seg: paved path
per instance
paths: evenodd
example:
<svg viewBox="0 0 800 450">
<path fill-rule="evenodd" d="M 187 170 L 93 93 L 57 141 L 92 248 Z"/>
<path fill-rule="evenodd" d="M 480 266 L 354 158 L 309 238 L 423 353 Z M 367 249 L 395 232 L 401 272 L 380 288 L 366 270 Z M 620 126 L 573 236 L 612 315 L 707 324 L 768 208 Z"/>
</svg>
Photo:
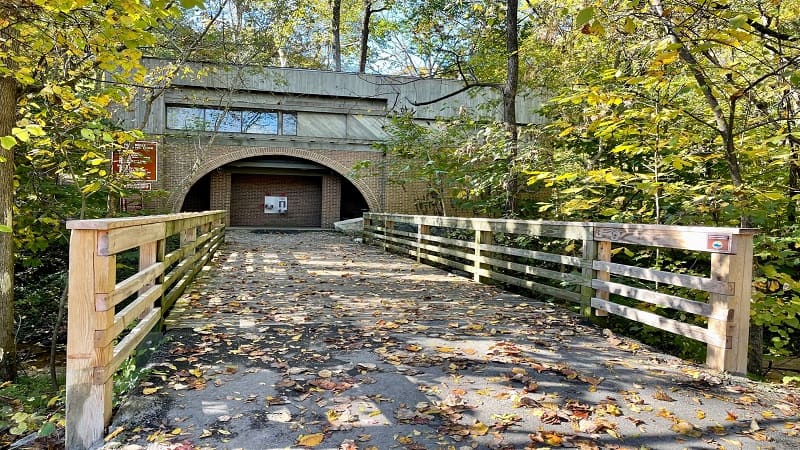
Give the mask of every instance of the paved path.
<svg viewBox="0 0 800 450">
<path fill-rule="evenodd" d="M 677 449 L 758 448 L 792 449 L 800 447 L 800 394 L 717 375 L 596 328 L 566 310 L 487 286 L 363 245 L 334 233 L 260 234 L 247 230 L 230 230 L 214 264 L 182 299 L 171 316 L 167 340 L 150 363 L 150 373 L 116 414 L 107 448 L 153 449 L 227 448 L 270 449 L 308 447 L 336 449 L 540 448 L 544 447 Z"/>
</svg>

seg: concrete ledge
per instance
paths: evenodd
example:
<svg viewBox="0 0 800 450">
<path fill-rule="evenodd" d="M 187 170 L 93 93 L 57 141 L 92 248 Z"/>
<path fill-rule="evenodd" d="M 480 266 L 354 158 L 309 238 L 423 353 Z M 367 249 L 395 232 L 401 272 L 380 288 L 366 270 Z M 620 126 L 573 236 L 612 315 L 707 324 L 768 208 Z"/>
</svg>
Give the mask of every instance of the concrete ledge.
<svg viewBox="0 0 800 450">
<path fill-rule="evenodd" d="M 363 218 L 354 218 L 333 223 L 336 231 L 342 232 L 349 235 L 360 235 L 363 231 L 364 223 Z"/>
</svg>

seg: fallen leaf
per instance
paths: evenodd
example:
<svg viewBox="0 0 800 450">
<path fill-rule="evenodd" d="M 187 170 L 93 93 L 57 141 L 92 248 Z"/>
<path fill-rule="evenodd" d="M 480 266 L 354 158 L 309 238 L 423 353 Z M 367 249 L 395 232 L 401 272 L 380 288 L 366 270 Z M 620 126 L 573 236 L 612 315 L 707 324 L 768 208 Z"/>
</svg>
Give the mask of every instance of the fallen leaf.
<svg viewBox="0 0 800 450">
<path fill-rule="evenodd" d="M 676 401 L 675 399 L 671 397 L 663 391 L 661 390 L 657 390 L 653 395 L 654 399 L 663 401 L 672 402 Z"/>
<path fill-rule="evenodd" d="M 470 434 L 477 436 L 483 436 L 487 434 L 489 430 L 489 426 L 479 421 L 475 421 L 475 422 L 470 428 Z"/>
<path fill-rule="evenodd" d="M 684 435 L 693 437 L 698 438 L 702 436 L 702 432 L 689 422 L 682 420 L 680 420 L 671 427 L 671 430 L 677 433 Z"/>
<path fill-rule="evenodd" d="M 150 388 L 144 388 L 142 392 L 144 396 L 145 395 L 151 395 L 155 393 L 161 389 L 161 387 L 152 387 Z"/>
<path fill-rule="evenodd" d="M 314 447 L 318 445 L 323 441 L 324 437 L 324 433 L 313 433 L 315 434 L 301 435 L 297 438 L 297 445 L 308 447 Z"/>
</svg>

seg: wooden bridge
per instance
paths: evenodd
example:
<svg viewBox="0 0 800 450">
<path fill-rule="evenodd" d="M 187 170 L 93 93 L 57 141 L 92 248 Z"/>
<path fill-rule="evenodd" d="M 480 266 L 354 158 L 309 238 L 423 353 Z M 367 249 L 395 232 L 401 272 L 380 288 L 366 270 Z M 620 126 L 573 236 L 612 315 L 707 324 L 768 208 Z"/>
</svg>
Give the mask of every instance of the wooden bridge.
<svg viewBox="0 0 800 450">
<path fill-rule="evenodd" d="M 541 298 L 556 298 L 579 305 L 584 316 L 613 314 L 707 343 L 707 365 L 712 369 L 743 375 L 746 363 L 752 260 L 752 231 L 747 229 L 430 217 L 367 213 L 363 238 L 367 243 L 395 253 L 406 254 L 420 262 L 449 267 L 482 282 L 490 281 L 534 293 Z M 163 326 L 168 311 L 221 245 L 225 232 L 223 211 L 132 218 L 74 221 L 67 224 L 71 231 L 67 365 L 67 448 L 88 448 L 102 439 L 110 419 L 114 373 L 155 328 Z M 693 275 L 650 266 L 661 262 L 657 254 L 664 249 L 679 249 L 692 265 Z M 653 313 L 654 306 L 680 312 L 674 317 L 687 317 L 690 324 Z M 654 256 L 626 259 L 627 265 L 611 261 L 617 252 Z M 123 277 L 119 262 L 138 259 L 138 269 L 127 268 L 131 275 Z M 336 297 L 335 287 L 325 295 Z M 640 267 L 629 261 L 643 261 Z M 705 326 L 696 325 L 704 317 Z"/>
</svg>

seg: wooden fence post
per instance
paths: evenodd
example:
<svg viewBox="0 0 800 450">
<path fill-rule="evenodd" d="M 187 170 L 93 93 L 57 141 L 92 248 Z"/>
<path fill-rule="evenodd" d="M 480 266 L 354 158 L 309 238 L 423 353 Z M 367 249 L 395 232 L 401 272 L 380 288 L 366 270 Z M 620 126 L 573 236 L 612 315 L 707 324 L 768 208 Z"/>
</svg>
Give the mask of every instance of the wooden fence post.
<svg viewBox="0 0 800 450">
<path fill-rule="evenodd" d="M 181 231 L 180 236 L 180 243 L 181 247 L 193 242 L 197 239 L 197 226 L 192 226 L 191 228 Z M 186 252 L 186 256 L 194 254 L 196 251 L 196 249 L 192 249 L 191 251 Z"/>
<path fill-rule="evenodd" d="M 611 256 L 612 243 L 609 241 L 597 241 L 597 249 L 596 260 L 604 262 L 611 262 Z M 610 281 L 610 273 L 606 271 L 595 271 L 595 278 L 601 281 Z M 610 300 L 610 292 L 603 290 L 596 290 L 594 294 L 595 297 L 604 300 Z M 596 317 L 604 317 L 608 316 L 608 312 L 601 309 L 596 309 L 594 312 Z"/>
<path fill-rule="evenodd" d="M 473 278 L 475 282 L 481 282 L 480 270 L 482 266 L 481 261 L 482 254 L 481 249 L 481 244 L 491 245 L 494 241 L 492 231 L 481 231 L 476 229 L 474 239 L 474 274 Z"/>
<path fill-rule="evenodd" d="M 370 240 L 368 235 L 371 231 L 372 226 L 372 221 L 371 217 L 364 213 L 363 218 L 362 243 L 366 244 L 370 244 Z"/>
<path fill-rule="evenodd" d="M 580 287 L 581 297 L 580 309 L 582 317 L 589 318 L 592 316 L 591 300 L 594 294 L 594 290 L 591 285 L 592 280 L 597 273 L 593 270 L 593 263 L 596 258 L 597 252 L 597 243 L 593 238 L 591 228 L 589 231 L 589 237 L 584 238 L 582 246 L 582 266 L 581 270 L 583 279 L 585 284 Z"/>
<path fill-rule="evenodd" d="M 421 263 L 422 250 L 421 246 L 423 242 L 422 236 L 430 234 L 430 225 L 418 224 L 417 235 L 417 252 L 416 259 L 417 263 Z"/>
<path fill-rule="evenodd" d="M 734 286 L 732 295 L 711 293 L 709 299 L 713 316 L 708 319 L 708 328 L 711 333 L 724 338 L 724 348 L 708 344 L 707 349 L 707 358 L 706 363 L 709 367 L 739 375 L 747 375 L 747 358 L 749 338 L 750 304 L 752 292 L 753 234 L 732 235 L 731 247 L 736 254 L 711 253 L 711 279 L 730 282 Z M 727 321 L 718 319 L 720 317 L 727 317 Z"/>
<path fill-rule="evenodd" d="M 66 376 L 66 449 L 87 449 L 103 437 L 105 425 L 110 419 L 112 410 L 113 378 L 104 376 L 99 380 L 95 380 L 95 368 L 105 375 L 104 369 L 110 362 L 112 351 L 112 343 L 100 348 L 95 347 L 95 332 L 110 329 L 114 320 L 114 308 L 107 306 L 106 298 L 113 290 L 116 279 L 116 256 L 97 256 L 99 235 L 106 233 L 92 230 L 74 229 L 71 234 L 69 258 L 67 363 Z"/>
<path fill-rule="evenodd" d="M 393 221 L 385 220 L 384 225 L 384 237 L 383 248 L 384 252 L 388 252 L 389 248 L 388 247 L 388 242 L 387 238 L 389 234 L 390 231 L 394 229 L 394 223 Z"/>
</svg>

